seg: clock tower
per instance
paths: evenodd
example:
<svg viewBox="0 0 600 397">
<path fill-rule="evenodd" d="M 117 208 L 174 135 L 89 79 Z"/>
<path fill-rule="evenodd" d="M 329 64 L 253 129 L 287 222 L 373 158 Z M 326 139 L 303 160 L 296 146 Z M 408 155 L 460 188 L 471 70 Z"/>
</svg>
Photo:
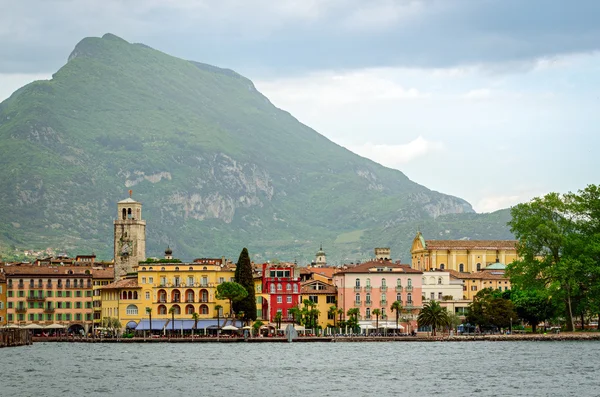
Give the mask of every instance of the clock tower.
<svg viewBox="0 0 600 397">
<path fill-rule="evenodd" d="M 117 218 L 114 222 L 114 256 L 115 282 L 128 273 L 133 272 L 133 267 L 138 265 L 138 262 L 146 260 L 145 252 L 146 232 L 146 223 L 141 217 L 142 204 L 132 199 L 130 190 L 130 197 L 117 203 L 117 207 L 118 211 Z"/>
</svg>

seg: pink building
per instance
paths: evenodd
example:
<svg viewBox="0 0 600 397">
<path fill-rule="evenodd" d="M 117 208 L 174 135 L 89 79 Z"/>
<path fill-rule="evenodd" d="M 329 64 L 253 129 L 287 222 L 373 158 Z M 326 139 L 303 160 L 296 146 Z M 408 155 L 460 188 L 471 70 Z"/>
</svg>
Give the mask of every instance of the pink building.
<svg viewBox="0 0 600 397">
<path fill-rule="evenodd" d="M 338 305 L 346 314 L 350 308 L 359 308 L 359 323 L 362 329 L 372 329 L 376 319 L 372 313 L 374 309 L 379 309 L 382 313 L 379 319 L 379 327 L 394 327 L 396 314 L 390 308 L 394 301 L 401 301 L 403 309 L 399 318 L 406 320 L 402 323 L 404 328 L 403 332 L 409 332 L 416 329 L 416 317 L 422 306 L 422 272 L 404 264 L 394 263 L 389 260 L 379 259 L 348 268 L 333 275 L 334 282 L 338 290 Z"/>
</svg>

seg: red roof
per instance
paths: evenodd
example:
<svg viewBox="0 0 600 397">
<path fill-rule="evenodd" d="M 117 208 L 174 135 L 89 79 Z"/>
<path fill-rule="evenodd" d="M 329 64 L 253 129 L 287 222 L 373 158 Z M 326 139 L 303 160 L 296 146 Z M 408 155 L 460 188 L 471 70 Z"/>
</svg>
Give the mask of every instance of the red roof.
<svg viewBox="0 0 600 397">
<path fill-rule="evenodd" d="M 102 290 L 109 289 L 115 289 L 136 288 L 141 288 L 138 284 L 137 278 L 135 279 L 126 279 L 117 281 L 102 287 L 101 288 Z"/>
<path fill-rule="evenodd" d="M 366 262 L 347 269 L 341 271 L 336 274 L 355 273 L 383 273 L 388 272 L 398 274 L 396 273 L 401 273 L 422 274 L 422 271 L 414 269 L 409 265 L 396 263 L 389 261 L 382 261 L 375 260 Z M 380 271 L 377 269 L 383 269 Z"/>
</svg>

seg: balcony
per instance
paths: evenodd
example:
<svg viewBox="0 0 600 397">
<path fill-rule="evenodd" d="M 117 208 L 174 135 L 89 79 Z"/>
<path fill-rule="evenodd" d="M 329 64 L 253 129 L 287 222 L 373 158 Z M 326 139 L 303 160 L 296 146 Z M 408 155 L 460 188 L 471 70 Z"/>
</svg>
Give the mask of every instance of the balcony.
<svg viewBox="0 0 600 397">
<path fill-rule="evenodd" d="M 16 313 L 25 313 L 27 312 L 27 308 L 23 306 L 19 306 L 21 307 L 16 307 L 15 310 Z"/>
<path fill-rule="evenodd" d="M 210 300 L 208 299 L 201 299 L 200 298 L 199 303 L 210 303 Z"/>
<path fill-rule="evenodd" d="M 365 286 L 365 292 L 371 292 L 372 289 L 371 286 Z"/>
<path fill-rule="evenodd" d="M 406 291 L 409 292 L 413 290 L 413 287 L 410 285 L 406 287 Z"/>
<path fill-rule="evenodd" d="M 166 299 L 162 298 L 158 300 L 158 303 L 167 303 Z"/>
<path fill-rule="evenodd" d="M 381 292 L 387 292 L 388 288 L 387 286 L 381 286 L 380 289 Z"/>
<path fill-rule="evenodd" d="M 53 284 L 51 283 L 47 283 L 46 285 L 46 289 L 51 289 L 53 288 Z"/>
<path fill-rule="evenodd" d="M 367 307 L 371 307 L 372 303 L 372 301 L 365 301 L 365 306 Z"/>
<path fill-rule="evenodd" d="M 383 300 L 381 301 L 380 302 L 380 306 L 383 307 L 387 306 L 388 303 L 387 300 Z"/>
<path fill-rule="evenodd" d="M 41 296 L 30 295 L 26 297 L 27 302 L 28 301 L 45 301 L 46 299 L 45 297 Z"/>
<path fill-rule="evenodd" d="M 55 308 L 53 307 L 45 307 L 44 309 L 44 313 L 53 313 L 55 312 Z"/>
<path fill-rule="evenodd" d="M 194 303 L 194 299 L 186 299 L 186 301 L 184 302 L 189 303 Z"/>
<path fill-rule="evenodd" d="M 402 286 L 396 286 L 395 289 L 396 292 L 402 292 L 403 288 Z"/>
<path fill-rule="evenodd" d="M 361 291 L 361 287 L 359 286 L 355 286 L 354 289 L 355 292 L 359 292 Z"/>
<path fill-rule="evenodd" d="M 25 285 L 23 284 L 18 284 L 18 289 L 24 289 L 25 287 Z"/>
<path fill-rule="evenodd" d="M 354 306 L 356 307 L 360 307 L 361 305 L 361 301 L 354 301 Z"/>
<path fill-rule="evenodd" d="M 7 285 L 7 289 L 13 289 L 13 284 L 12 283 L 8 283 Z"/>
</svg>

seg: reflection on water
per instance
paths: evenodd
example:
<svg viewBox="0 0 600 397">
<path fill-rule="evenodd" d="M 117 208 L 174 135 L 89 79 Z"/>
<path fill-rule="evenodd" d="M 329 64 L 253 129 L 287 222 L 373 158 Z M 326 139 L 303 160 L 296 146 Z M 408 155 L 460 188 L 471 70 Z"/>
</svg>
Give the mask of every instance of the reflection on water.
<svg viewBox="0 0 600 397">
<path fill-rule="evenodd" d="M 161 396 L 187 395 L 218 396 L 240 395 L 249 396 L 363 396 L 368 395 L 391 396 L 469 396 L 475 394 L 486 396 L 596 396 L 600 395 L 600 342 L 435 342 L 307 343 L 215 344 L 115 344 L 37 343 L 32 346 L 0 350 L 0 396 L 94 396 L 98 395 Z"/>
</svg>

